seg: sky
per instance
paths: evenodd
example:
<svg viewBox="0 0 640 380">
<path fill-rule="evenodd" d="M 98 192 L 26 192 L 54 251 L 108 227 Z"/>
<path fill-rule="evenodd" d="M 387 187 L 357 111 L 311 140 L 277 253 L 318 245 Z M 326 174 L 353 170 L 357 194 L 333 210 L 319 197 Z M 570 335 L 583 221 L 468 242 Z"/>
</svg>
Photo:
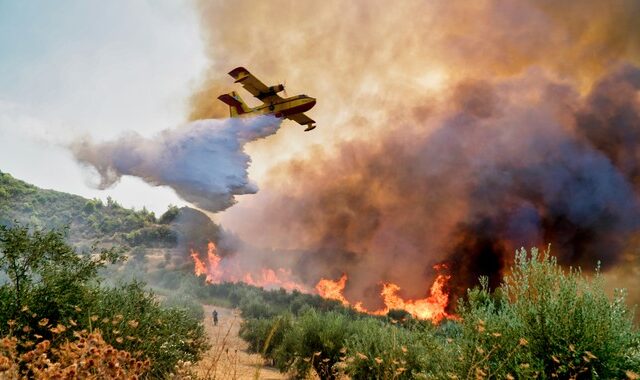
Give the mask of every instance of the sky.
<svg viewBox="0 0 640 380">
<path fill-rule="evenodd" d="M 66 145 L 78 136 L 89 136 L 97 140 L 111 139 L 129 131 L 135 131 L 144 136 L 151 136 L 165 129 L 185 124 L 189 97 L 208 64 L 203 47 L 198 17 L 194 8 L 188 1 L 74 1 L 33 1 L 25 2 L 0 0 L 0 170 L 38 186 L 85 196 L 105 199 L 109 195 L 125 206 L 139 208 L 144 207 L 161 214 L 169 204 L 184 205 L 172 189 L 164 187 L 153 187 L 136 178 L 126 177 L 112 188 L 101 191 L 89 185 L 95 180 L 90 170 L 82 167 L 74 160 Z"/>
</svg>

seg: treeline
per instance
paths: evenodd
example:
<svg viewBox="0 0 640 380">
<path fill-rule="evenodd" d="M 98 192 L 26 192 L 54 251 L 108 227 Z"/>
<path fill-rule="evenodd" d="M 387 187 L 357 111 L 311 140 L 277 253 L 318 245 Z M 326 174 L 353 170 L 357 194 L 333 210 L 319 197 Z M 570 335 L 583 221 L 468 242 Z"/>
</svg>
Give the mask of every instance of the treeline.
<svg viewBox="0 0 640 380">
<path fill-rule="evenodd" d="M 586 277 L 578 270 L 564 271 L 548 253 L 540 254 L 534 248 L 529 255 L 524 249 L 516 253 L 515 266 L 499 288 L 491 291 L 483 278 L 479 287 L 472 289 L 457 307 L 457 318 L 434 325 L 427 321 L 417 321 L 401 311 L 394 311 L 385 317 L 375 317 L 358 314 L 331 301 L 319 300 L 310 295 L 288 294 L 283 291 L 266 291 L 241 285 L 211 285 L 208 290 L 212 296 L 221 297 L 241 309 L 245 321 L 240 332 L 252 351 L 260 353 L 280 369 L 297 378 L 304 378 L 314 371 L 323 379 L 333 379 L 343 375 L 356 379 L 490 379 L 556 378 L 563 379 L 640 379 L 640 334 L 634 326 L 632 313 L 626 306 L 623 292 L 617 291 L 612 300 L 607 296 L 599 271 L 592 277 Z"/>
<path fill-rule="evenodd" d="M 0 225 L 0 378 L 130 378 L 141 377 L 164 378 L 179 370 L 182 363 L 198 361 L 208 345 L 202 323 L 202 309 L 195 307 L 177 307 L 164 305 L 140 283 L 135 282 L 109 287 L 103 286 L 97 272 L 108 264 L 123 260 L 116 249 L 96 249 L 80 254 L 66 242 L 64 231 L 43 231 L 18 225 L 11 227 Z"/>
</svg>

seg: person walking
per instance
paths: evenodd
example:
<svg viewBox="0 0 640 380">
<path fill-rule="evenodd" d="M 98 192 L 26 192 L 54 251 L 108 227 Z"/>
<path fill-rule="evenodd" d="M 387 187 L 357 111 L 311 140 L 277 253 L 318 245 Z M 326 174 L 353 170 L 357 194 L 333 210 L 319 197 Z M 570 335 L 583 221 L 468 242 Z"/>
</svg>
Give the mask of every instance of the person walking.
<svg viewBox="0 0 640 380">
<path fill-rule="evenodd" d="M 215 326 L 217 326 L 218 322 L 218 312 L 214 309 L 212 313 L 212 317 L 214 325 Z"/>
</svg>

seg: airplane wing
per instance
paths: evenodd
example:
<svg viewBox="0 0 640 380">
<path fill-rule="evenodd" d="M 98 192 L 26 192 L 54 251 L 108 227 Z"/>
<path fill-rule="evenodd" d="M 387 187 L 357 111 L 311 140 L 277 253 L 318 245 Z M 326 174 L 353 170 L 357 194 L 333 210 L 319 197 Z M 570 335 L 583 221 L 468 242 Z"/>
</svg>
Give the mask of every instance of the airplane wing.
<svg viewBox="0 0 640 380">
<path fill-rule="evenodd" d="M 229 75 L 234 78 L 236 83 L 241 83 L 242 87 L 264 103 L 274 103 L 283 100 L 275 91 L 267 86 L 247 70 L 243 67 L 238 67 L 229 72 Z"/>
<path fill-rule="evenodd" d="M 296 121 L 298 124 L 302 125 L 306 125 L 307 127 L 304 131 L 309 131 L 315 128 L 316 126 L 314 125 L 315 121 L 303 113 L 299 113 L 295 114 L 286 116 L 286 118 Z"/>
</svg>

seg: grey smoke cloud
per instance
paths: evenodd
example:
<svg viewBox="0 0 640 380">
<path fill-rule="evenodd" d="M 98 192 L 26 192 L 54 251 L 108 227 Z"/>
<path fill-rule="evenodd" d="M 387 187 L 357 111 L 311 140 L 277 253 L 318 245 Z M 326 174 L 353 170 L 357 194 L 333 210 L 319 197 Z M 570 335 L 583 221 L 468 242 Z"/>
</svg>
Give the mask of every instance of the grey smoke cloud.
<svg viewBox="0 0 640 380">
<path fill-rule="evenodd" d="M 247 169 L 252 159 L 244 152 L 244 144 L 275 134 L 282 121 L 268 115 L 249 119 L 209 119 L 195 121 L 178 128 L 165 130 L 155 136 L 148 138 L 133 132 L 128 133 L 113 141 L 96 142 L 88 138 L 78 139 L 71 144 L 70 148 L 78 162 L 95 169 L 101 177 L 96 187 L 104 189 L 116 184 L 123 175 L 137 176 L 150 184 L 158 186 L 170 186 L 183 199 L 203 209 L 213 212 L 224 210 L 235 203 L 235 195 L 257 193 L 257 187 L 248 177 Z"/>
<path fill-rule="evenodd" d="M 513 78 L 497 80 L 467 80 L 441 94 L 446 100 L 440 109 L 434 106 L 429 117 L 418 116 L 402 125 L 390 116 L 387 133 L 378 135 L 376 140 L 353 140 L 340 144 L 335 152 L 313 151 L 310 156 L 284 163 L 271 173 L 263 191 L 253 197 L 255 209 L 232 208 L 226 214 L 235 214 L 240 226 L 260 245 L 299 251 L 291 266 L 311 286 L 322 277 L 336 279 L 346 272 L 350 278 L 345 293 L 349 300 L 364 301 L 366 307 L 379 308 L 380 281 L 397 283 L 409 298 L 423 297 L 433 278 L 433 264 L 446 261 L 452 276 L 449 285 L 454 296 L 463 295 L 467 288 L 476 284 L 479 275 L 487 275 L 494 286 L 512 261 L 513 251 L 521 246 L 546 247 L 549 242 L 560 263 L 590 269 L 599 261 L 606 270 L 619 264 L 630 241 L 640 230 L 640 192 L 635 184 L 634 167 L 630 165 L 639 145 L 622 137 L 638 135 L 637 67 L 614 67 L 583 96 L 572 85 L 556 81 L 537 69 Z M 629 93 L 619 98 L 620 89 L 627 89 Z"/>
</svg>

